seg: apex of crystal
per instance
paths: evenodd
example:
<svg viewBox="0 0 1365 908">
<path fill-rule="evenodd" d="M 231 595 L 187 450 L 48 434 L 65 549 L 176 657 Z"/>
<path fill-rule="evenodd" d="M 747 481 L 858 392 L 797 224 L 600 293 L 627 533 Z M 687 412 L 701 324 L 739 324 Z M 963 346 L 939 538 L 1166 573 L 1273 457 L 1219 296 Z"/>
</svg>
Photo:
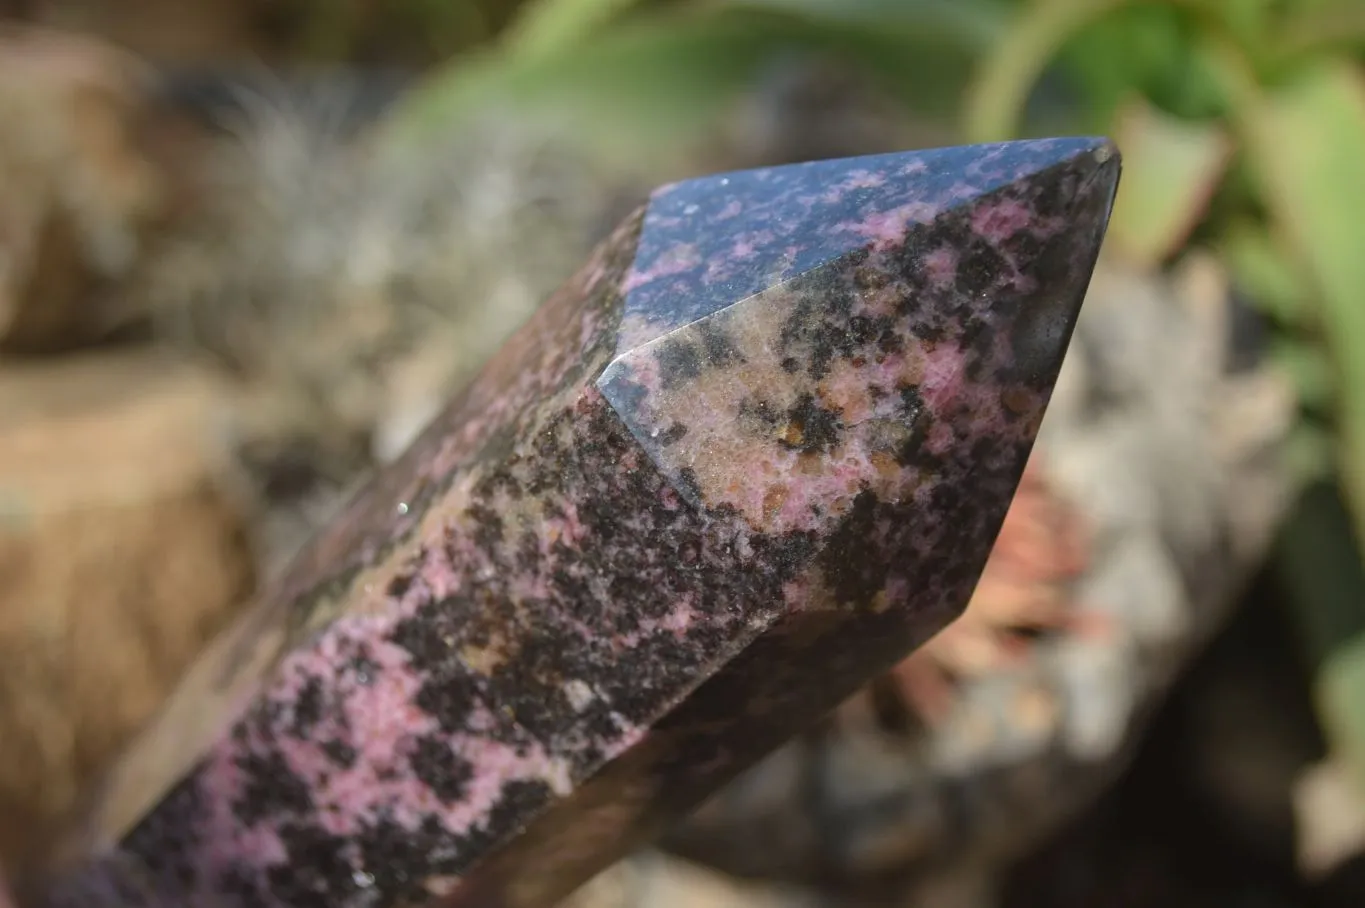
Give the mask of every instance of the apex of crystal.
<svg viewBox="0 0 1365 908">
<path fill-rule="evenodd" d="M 623 325 L 617 349 L 620 354 L 775 285 L 860 250 L 904 243 L 911 228 L 926 226 L 953 209 L 977 205 L 984 197 L 1013 186 L 1046 180 L 1045 173 L 1060 166 L 1083 180 L 1088 172 L 1112 187 L 1117 178 L 1117 154 L 1108 139 L 1084 137 L 1005 142 L 846 158 L 712 175 L 662 186 L 651 195 L 633 267 L 626 278 Z M 998 231 L 1015 226 L 1008 219 L 993 228 Z"/>
<path fill-rule="evenodd" d="M 966 435 L 1003 441 L 1030 438 L 1037 429 L 1103 237 L 1119 174 L 1118 155 L 1105 139 L 1054 139 L 909 152 L 720 175 L 664 187 L 651 199 L 627 289 L 619 353 L 598 384 L 637 439 L 693 506 L 732 506 L 765 532 L 825 531 L 845 517 L 861 492 L 892 502 L 924 492 L 926 476 L 942 469 L 942 458 L 967 454 Z"/>
</svg>

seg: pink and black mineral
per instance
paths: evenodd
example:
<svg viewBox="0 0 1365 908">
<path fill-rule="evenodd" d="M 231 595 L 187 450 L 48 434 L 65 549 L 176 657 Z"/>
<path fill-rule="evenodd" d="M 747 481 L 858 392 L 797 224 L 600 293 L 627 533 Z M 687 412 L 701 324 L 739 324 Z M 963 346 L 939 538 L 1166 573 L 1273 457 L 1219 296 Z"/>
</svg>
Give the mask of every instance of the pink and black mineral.
<svg viewBox="0 0 1365 908">
<path fill-rule="evenodd" d="M 140 904 L 313 908 L 550 905 L 934 635 L 966 605 L 1030 452 L 1104 234 L 1120 170 L 1116 150 L 1102 139 L 1055 139 L 882 155 L 712 176 L 661 188 L 519 332 L 403 458 L 377 478 L 191 674 L 164 714 L 110 777 L 65 859 L 33 902 L 45 906 Z"/>
</svg>

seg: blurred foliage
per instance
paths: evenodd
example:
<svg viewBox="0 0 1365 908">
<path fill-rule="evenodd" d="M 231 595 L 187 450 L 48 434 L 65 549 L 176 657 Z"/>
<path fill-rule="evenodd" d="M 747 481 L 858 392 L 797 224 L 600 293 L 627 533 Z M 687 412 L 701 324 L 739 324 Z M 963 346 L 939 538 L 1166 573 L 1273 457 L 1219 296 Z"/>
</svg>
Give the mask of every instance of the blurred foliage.
<svg viewBox="0 0 1365 908">
<path fill-rule="evenodd" d="M 963 3 L 958 0 L 710 0 L 664 3 L 641 0 L 541 0 L 524 4 L 520 16 L 501 37 L 480 52 L 458 57 L 429 77 L 425 85 L 412 93 L 391 130 L 399 141 L 419 140 L 427 131 L 474 119 L 480 111 L 511 105 L 543 114 L 571 116 L 581 136 L 601 139 L 601 151 L 630 156 L 665 155 L 713 126 L 740 94 L 774 66 L 797 55 L 825 55 L 855 62 L 894 96 L 925 115 L 952 118 L 983 49 L 1001 38 L 1006 23 L 992 3 Z"/>
<path fill-rule="evenodd" d="M 1281 574 L 1302 601 L 1297 621 L 1309 659 L 1318 667 L 1315 689 L 1316 707 L 1324 725 L 1332 731 L 1332 745 L 1356 767 L 1365 765 L 1365 631 L 1365 571 L 1358 554 L 1351 518 L 1334 483 L 1327 481 L 1312 482 L 1286 526 L 1279 543 Z"/>
<path fill-rule="evenodd" d="M 1359 545 L 1303 544 L 1326 534 L 1365 540 L 1365 225 L 1360 212 L 1365 191 L 1365 2 L 1358 0 L 605 0 L 526 0 L 495 39 L 438 67 L 398 111 L 388 137 L 400 145 L 473 118 L 490 107 L 520 106 L 571 118 L 577 131 L 624 158 L 656 157 L 705 132 L 768 67 L 794 55 L 821 55 L 855 63 L 918 116 L 953 122 L 967 142 L 1067 131 L 1110 134 L 1124 152 L 1125 172 L 1106 252 L 1143 267 L 1162 268 L 1192 243 L 1218 250 L 1240 290 L 1275 326 L 1273 353 L 1299 388 L 1303 413 L 1291 460 L 1307 487 L 1341 489 L 1342 515 L 1332 513 L 1337 492 L 1310 494 L 1286 532 L 1303 538 L 1280 548 L 1283 571 L 1295 590 L 1295 608 L 1319 668 L 1323 722 L 1337 745 L 1353 759 L 1365 786 L 1365 649 L 1364 620 L 1342 621 L 1343 609 L 1365 619 Z"/>
<path fill-rule="evenodd" d="M 1042 0 L 1021 5 L 1008 39 L 986 59 L 968 95 L 964 124 L 970 140 L 1000 139 L 1025 131 L 1024 101 L 1046 66 L 1066 70 L 1081 100 L 1079 122 L 1087 129 L 1113 133 L 1125 156 L 1125 182 L 1112 224 L 1112 251 L 1154 266 L 1176 254 L 1197 225 L 1199 238 L 1221 249 L 1240 286 L 1278 327 L 1275 352 L 1300 391 L 1304 414 L 1294 462 L 1316 487 L 1286 528 L 1278 559 L 1318 672 L 1320 716 L 1331 739 L 1365 780 L 1365 592 L 1360 582 L 1360 547 L 1349 540 L 1365 540 L 1365 257 L 1359 253 L 1365 233 L 1357 199 L 1365 198 L 1365 87 L 1360 63 L 1365 44 L 1365 5 L 1353 0 L 1169 0 L 1165 2 Z M 1345 499 L 1344 520 L 1333 510 L 1338 487 Z"/>
</svg>

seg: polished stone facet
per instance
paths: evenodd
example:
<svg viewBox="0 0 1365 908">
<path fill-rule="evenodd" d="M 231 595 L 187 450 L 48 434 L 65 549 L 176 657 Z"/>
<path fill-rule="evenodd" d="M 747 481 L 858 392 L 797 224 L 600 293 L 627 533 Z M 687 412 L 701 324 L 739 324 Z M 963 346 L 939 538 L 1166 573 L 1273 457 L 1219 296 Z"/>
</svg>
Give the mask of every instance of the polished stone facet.
<svg viewBox="0 0 1365 908">
<path fill-rule="evenodd" d="M 661 188 L 505 346 L 404 457 L 376 479 L 197 668 L 168 710 L 109 779 L 47 904 L 112 905 L 116 882 L 174 904 L 245 906 L 549 905 L 896 662 L 953 618 L 968 601 L 1023 469 L 1096 259 L 1119 174 L 1116 151 L 1104 140 L 1062 139 L 885 155 L 713 176 Z"/>
</svg>

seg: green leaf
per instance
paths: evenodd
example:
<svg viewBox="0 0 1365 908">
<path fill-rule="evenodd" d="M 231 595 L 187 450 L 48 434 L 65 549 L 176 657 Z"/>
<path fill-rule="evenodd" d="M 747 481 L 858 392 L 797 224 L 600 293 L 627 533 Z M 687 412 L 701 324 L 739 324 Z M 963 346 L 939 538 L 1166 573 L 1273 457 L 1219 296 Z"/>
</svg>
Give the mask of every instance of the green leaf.
<svg viewBox="0 0 1365 908">
<path fill-rule="evenodd" d="M 1359 784 L 1365 786 L 1365 606 L 1365 570 L 1352 529 L 1352 521 L 1335 486 L 1329 480 L 1310 485 L 1280 531 L 1276 546 L 1275 566 L 1288 591 L 1292 617 L 1313 668 L 1316 708 L 1333 749 L 1346 757 Z"/>
<path fill-rule="evenodd" d="M 1250 295 L 1252 303 L 1264 314 L 1282 326 L 1302 329 L 1314 327 L 1315 322 L 1309 298 L 1310 285 L 1291 257 L 1262 224 L 1243 221 L 1229 225 L 1220 237 L 1220 250 L 1237 284 Z"/>
<path fill-rule="evenodd" d="M 1365 49 L 1365 5 L 1358 0 L 1321 0 L 1321 2 L 1299 3 L 1286 23 L 1280 44 L 1283 52 L 1289 55 L 1307 55 L 1336 49 L 1360 51 Z"/>
<path fill-rule="evenodd" d="M 1325 412 L 1332 407 L 1337 392 L 1333 367 L 1324 349 L 1287 337 L 1280 337 L 1275 341 L 1272 355 L 1275 363 L 1291 381 L 1303 406 L 1314 411 Z"/>
<path fill-rule="evenodd" d="M 999 0 L 722 0 L 726 5 L 787 13 L 812 19 L 870 28 L 910 31 L 920 42 L 938 35 L 957 42 L 965 41 L 984 50 L 1005 37 L 1010 18 L 1010 8 Z"/>
<path fill-rule="evenodd" d="M 915 38 L 913 34 L 847 24 L 841 26 L 778 12 L 723 6 L 635 17 L 568 48 L 544 55 L 510 56 L 491 53 L 459 60 L 434 73 L 396 108 L 389 123 L 390 140 L 402 143 L 458 127 L 489 111 L 559 117 L 570 121 L 575 132 L 606 152 L 630 155 L 663 154 L 704 134 L 763 70 L 784 58 L 805 53 L 828 54 L 858 62 L 930 117 L 952 115 L 977 54 L 970 34 L 956 41 L 938 33 Z"/>
<path fill-rule="evenodd" d="M 1225 129 L 1213 121 L 1195 122 L 1173 118 L 1142 102 L 1132 102 L 1121 112 L 1113 135 L 1124 156 L 1124 170 L 1106 240 L 1114 250 L 1136 264 L 1156 268 L 1182 244 L 1205 213 L 1209 202 L 1224 174 L 1234 146 Z"/>
<path fill-rule="evenodd" d="M 1072 88 L 1082 97 L 1093 118 L 1107 126 L 1111 117 L 1136 92 L 1169 113 L 1194 120 L 1221 115 L 1216 83 L 1204 69 L 1197 52 L 1199 34 L 1208 21 L 1193 14 L 1186 5 L 1178 2 L 1154 3 L 1132 2 L 1078 30 L 1060 50 L 1055 61 L 1059 73 L 1069 76 Z"/>
<path fill-rule="evenodd" d="M 1302 419 L 1290 428 L 1282 458 L 1287 474 L 1298 487 L 1305 487 L 1312 483 L 1331 480 L 1336 474 L 1334 459 L 1335 449 L 1335 439 L 1329 427 L 1308 419 Z"/>
<path fill-rule="evenodd" d="M 1126 4 L 1130 0 L 1039 0 L 1021 7 L 1019 17 L 998 50 L 986 61 L 969 92 L 964 117 L 964 133 L 972 141 L 994 141 L 1008 139 L 1017 134 L 1024 107 L 1036 82 L 1061 48 L 1080 30 Z"/>
<path fill-rule="evenodd" d="M 1332 358 L 1339 391 L 1337 416 L 1341 440 L 1340 461 L 1344 484 L 1361 538 L 1365 539 L 1365 255 L 1362 251 L 1361 200 L 1365 198 L 1365 87 L 1355 66 L 1329 61 L 1305 70 L 1295 79 L 1265 94 L 1225 48 L 1221 57 L 1230 95 L 1236 99 L 1238 119 L 1253 168 L 1261 180 L 1267 205 L 1312 280 L 1320 302 L 1319 321 Z"/>
<path fill-rule="evenodd" d="M 1199 0 L 1200 6 L 1217 17 L 1231 32 L 1237 38 L 1242 40 L 1265 33 L 1274 20 L 1277 8 L 1284 5 L 1280 0 Z"/>
<path fill-rule="evenodd" d="M 578 44 L 637 4 L 640 0 L 532 0 L 522 6 L 516 18 L 502 35 L 503 52 L 518 56 L 537 56 L 551 54 Z"/>
<path fill-rule="evenodd" d="M 1336 390 L 1337 464 L 1345 506 L 1322 495 L 1286 532 L 1285 567 L 1297 590 L 1297 609 L 1314 651 L 1320 717 L 1334 745 L 1349 759 L 1358 780 L 1365 786 L 1365 570 L 1361 566 L 1361 542 L 1365 540 L 1365 257 L 1360 250 L 1359 200 L 1365 197 L 1365 90 L 1357 69 L 1344 61 L 1320 61 L 1272 91 L 1263 92 L 1233 49 L 1216 46 L 1210 55 L 1216 58 L 1269 208 L 1315 286 L 1323 337 L 1332 360 Z"/>
<path fill-rule="evenodd" d="M 1266 43 L 1274 38 L 1284 3 L 1280 0 L 1196 0 L 1197 7 L 1221 27 L 1246 51 L 1254 57 L 1259 57 Z"/>
<path fill-rule="evenodd" d="M 1331 731 L 1333 742 L 1354 768 L 1357 782 L 1365 791 L 1365 633 L 1358 633 L 1338 646 L 1320 670 L 1317 681 L 1319 709 L 1325 724 Z"/>
</svg>

